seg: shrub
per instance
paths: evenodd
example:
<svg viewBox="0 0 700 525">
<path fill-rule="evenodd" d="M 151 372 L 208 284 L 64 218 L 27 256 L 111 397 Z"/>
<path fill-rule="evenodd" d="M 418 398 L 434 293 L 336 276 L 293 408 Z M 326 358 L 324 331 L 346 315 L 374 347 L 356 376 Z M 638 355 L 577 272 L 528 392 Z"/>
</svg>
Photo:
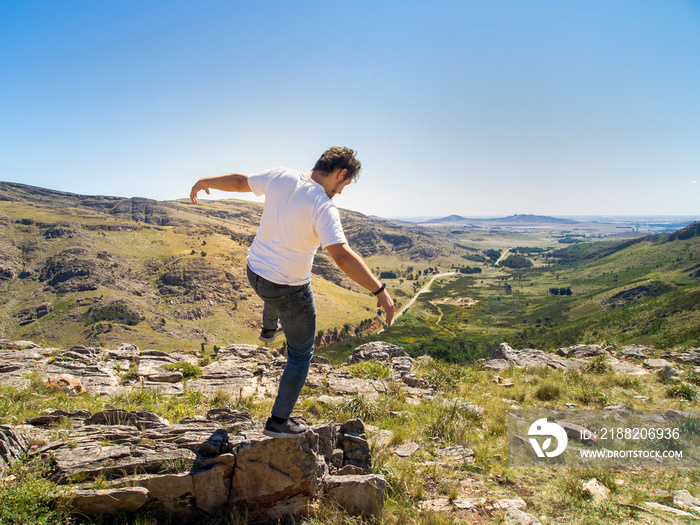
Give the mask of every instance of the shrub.
<svg viewBox="0 0 700 525">
<path fill-rule="evenodd" d="M 586 368 L 586 371 L 593 373 L 600 374 L 608 372 L 613 368 L 608 364 L 604 355 L 599 355 L 594 357 Z"/>
<path fill-rule="evenodd" d="M 182 372 L 184 378 L 190 379 L 202 375 L 202 369 L 197 365 L 188 362 L 184 362 L 172 363 L 164 365 L 159 368 L 174 370 L 178 370 Z"/>
<path fill-rule="evenodd" d="M 144 317 L 129 308 L 125 301 L 120 300 L 98 307 L 92 307 L 85 313 L 85 324 L 87 325 L 104 321 L 121 323 L 131 326 L 135 325 L 144 320 Z"/>
<path fill-rule="evenodd" d="M 51 470 L 50 464 L 39 459 L 26 462 L 19 461 L 14 464 L 2 475 L 15 478 L 12 482 L 0 484 L 0 524 L 40 523 L 46 525 L 58 525 L 70 523 L 70 507 L 67 498 L 55 497 L 61 492 L 58 487 L 46 479 Z"/>
<path fill-rule="evenodd" d="M 348 366 L 348 372 L 354 377 L 364 379 L 371 379 L 380 380 L 386 378 L 391 373 L 392 369 L 388 364 L 373 360 L 364 361 Z"/>
<path fill-rule="evenodd" d="M 562 390 L 560 386 L 555 383 L 551 381 L 546 381 L 539 386 L 535 392 L 535 396 L 538 400 L 543 401 L 549 401 L 557 399 L 561 396 Z"/>
<path fill-rule="evenodd" d="M 379 415 L 380 409 L 377 403 L 360 394 L 356 394 L 340 402 L 337 406 L 338 412 L 366 421 L 370 421 L 376 419 Z"/>
<path fill-rule="evenodd" d="M 689 370 L 691 371 L 688 371 L 685 377 L 685 381 L 687 381 L 687 382 L 695 385 L 700 386 L 700 374 L 694 370 Z"/>
<path fill-rule="evenodd" d="M 698 390 L 690 384 L 686 383 L 680 383 L 669 387 L 666 391 L 666 395 L 669 397 L 684 399 L 690 401 L 695 401 L 698 397 Z"/>
<path fill-rule="evenodd" d="M 670 366 L 667 366 L 657 371 L 656 376 L 658 381 L 666 385 L 674 383 L 678 381 L 679 377 L 679 372 L 674 368 Z"/>
</svg>

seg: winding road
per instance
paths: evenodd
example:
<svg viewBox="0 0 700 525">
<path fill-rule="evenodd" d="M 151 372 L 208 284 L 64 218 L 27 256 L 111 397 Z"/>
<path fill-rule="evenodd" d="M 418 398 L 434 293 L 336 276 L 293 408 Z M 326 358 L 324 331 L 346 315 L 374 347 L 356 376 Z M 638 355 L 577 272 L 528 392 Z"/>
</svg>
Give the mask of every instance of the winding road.
<svg viewBox="0 0 700 525">
<path fill-rule="evenodd" d="M 423 286 L 405 306 L 399 311 L 395 315 L 393 321 L 394 322 L 414 304 L 418 297 L 420 295 L 429 291 L 430 287 L 436 278 L 453 275 L 457 275 L 459 272 L 448 272 L 434 275 L 427 284 Z"/>
</svg>

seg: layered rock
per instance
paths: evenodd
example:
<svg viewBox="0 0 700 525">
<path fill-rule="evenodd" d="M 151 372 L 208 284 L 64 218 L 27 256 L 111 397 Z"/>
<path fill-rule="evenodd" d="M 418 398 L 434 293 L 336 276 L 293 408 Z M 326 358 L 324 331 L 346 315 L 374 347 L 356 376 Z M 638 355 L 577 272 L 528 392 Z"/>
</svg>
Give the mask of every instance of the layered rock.
<svg viewBox="0 0 700 525">
<path fill-rule="evenodd" d="M 262 435 L 260 427 L 248 413 L 226 409 L 213 409 L 204 417 L 188 418 L 175 425 L 148 411 L 107 410 L 93 414 L 83 410 L 70 413 L 55 411 L 30 420 L 20 427 L 0 427 L 0 452 L 11 449 L 3 443 L 14 443 L 11 454 L 16 457 L 27 452 L 27 439 L 44 444 L 32 453 L 52 458 L 55 468 L 51 479 L 59 484 L 78 483 L 71 490 L 75 511 L 87 516 L 116 515 L 121 511 L 160 510 L 180 518 L 184 523 L 221 512 L 226 508 L 238 508 L 251 519 L 274 522 L 287 516 L 306 515 L 321 498 L 328 497 L 352 514 L 374 515 L 381 511 L 384 500 L 385 481 L 381 476 L 371 475 L 371 457 L 363 423 L 358 419 L 339 424 L 317 425 L 298 438 L 274 439 Z M 58 431 L 52 425 L 63 418 L 69 419 L 74 427 Z"/>
</svg>

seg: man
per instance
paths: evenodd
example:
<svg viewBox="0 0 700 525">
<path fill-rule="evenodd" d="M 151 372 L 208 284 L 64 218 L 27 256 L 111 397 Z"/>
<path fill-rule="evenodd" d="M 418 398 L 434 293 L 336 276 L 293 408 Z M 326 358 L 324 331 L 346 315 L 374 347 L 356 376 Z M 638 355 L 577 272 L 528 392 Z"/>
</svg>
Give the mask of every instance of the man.
<svg viewBox="0 0 700 525">
<path fill-rule="evenodd" d="M 342 228 L 338 211 L 331 199 L 359 175 L 361 165 L 350 148 L 333 147 L 322 154 L 310 174 L 284 168 L 278 168 L 250 176 L 237 173 L 201 179 L 192 188 L 190 198 L 196 205 L 198 192 L 204 190 L 208 195 L 210 189 L 237 192 L 252 192 L 257 196 L 265 195 L 265 205 L 257 234 L 248 252 L 247 269 L 250 284 L 264 302 L 261 341 L 270 342 L 281 333 L 285 334 L 287 345 L 287 363 L 281 378 L 275 402 L 264 430 L 265 435 L 276 437 L 294 437 L 307 431 L 306 426 L 296 423 L 290 416 L 306 378 L 313 353 L 316 330 L 316 312 L 311 283 L 311 270 L 314 256 L 319 245 L 329 253 L 341 269 L 352 279 L 374 294 L 386 315 L 386 323 L 390 325 L 394 314 L 394 304 L 385 287 L 371 272 L 360 256 L 349 247 Z"/>
</svg>

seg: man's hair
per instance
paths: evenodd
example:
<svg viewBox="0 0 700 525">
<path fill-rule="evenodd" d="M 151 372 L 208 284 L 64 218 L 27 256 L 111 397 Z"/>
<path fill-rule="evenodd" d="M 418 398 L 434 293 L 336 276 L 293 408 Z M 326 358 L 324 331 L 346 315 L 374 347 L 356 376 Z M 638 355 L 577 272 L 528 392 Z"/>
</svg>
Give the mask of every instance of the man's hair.
<svg viewBox="0 0 700 525">
<path fill-rule="evenodd" d="M 352 178 L 357 180 L 361 167 L 360 161 L 355 157 L 356 152 L 349 148 L 336 146 L 330 148 L 324 152 L 313 167 L 313 171 L 317 171 L 321 172 L 330 173 L 338 169 L 348 169 L 344 180 Z"/>
</svg>

